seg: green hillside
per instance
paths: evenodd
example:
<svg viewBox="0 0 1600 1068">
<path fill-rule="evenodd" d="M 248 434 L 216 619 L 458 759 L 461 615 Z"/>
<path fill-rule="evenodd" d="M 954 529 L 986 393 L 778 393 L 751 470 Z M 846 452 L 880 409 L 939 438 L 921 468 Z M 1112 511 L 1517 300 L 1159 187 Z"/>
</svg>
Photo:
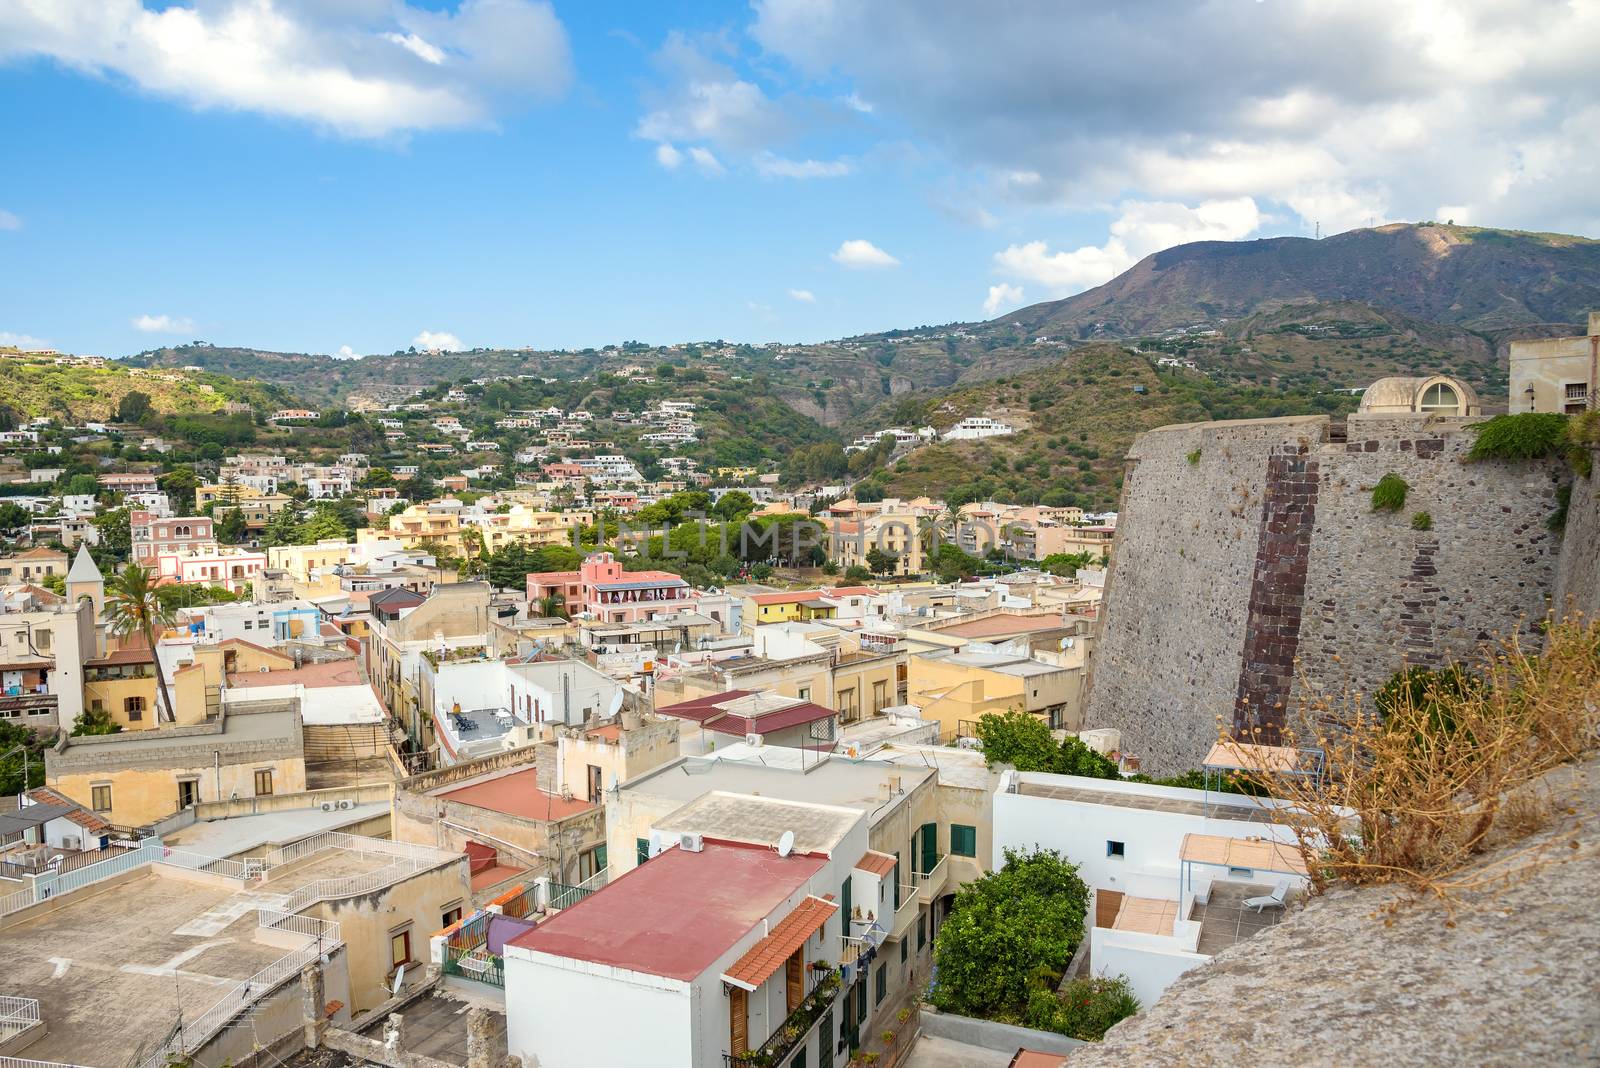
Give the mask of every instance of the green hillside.
<svg viewBox="0 0 1600 1068">
<path fill-rule="evenodd" d="M 246 403 L 257 409 L 272 410 L 290 403 L 289 394 L 282 388 L 219 374 L 166 369 L 156 372 L 110 362 L 102 368 L 78 363 L 57 364 L 53 356 L 23 354 L 14 349 L 0 349 L 0 372 L 6 383 L 0 394 L 0 403 L 24 417 L 54 417 L 72 421 L 112 419 L 124 395 L 137 391 L 149 396 L 151 410 L 161 415 L 215 412 L 230 400 Z"/>
<path fill-rule="evenodd" d="M 893 402 L 874 413 L 884 425 L 931 425 L 942 431 L 967 416 L 988 415 L 1017 427 L 1015 435 L 973 441 L 941 442 L 917 448 L 866 479 L 866 494 L 911 497 L 928 494 L 962 502 L 979 499 L 1071 505 L 1097 510 L 1115 507 L 1121 485 L 1124 454 L 1138 433 L 1164 425 L 1205 420 L 1350 411 L 1356 398 L 1335 393 L 1259 387 L 1235 382 L 1219 382 L 1193 372 L 1158 372 L 1150 357 L 1105 343 L 1083 347 L 1048 367 L 978 385 L 930 392 Z"/>
</svg>

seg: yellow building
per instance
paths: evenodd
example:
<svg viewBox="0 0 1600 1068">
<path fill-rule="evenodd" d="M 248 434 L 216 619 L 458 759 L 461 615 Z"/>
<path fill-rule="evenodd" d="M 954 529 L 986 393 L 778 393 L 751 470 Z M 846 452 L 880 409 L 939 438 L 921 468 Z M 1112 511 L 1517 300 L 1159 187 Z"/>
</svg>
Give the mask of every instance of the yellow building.
<svg viewBox="0 0 1600 1068">
<path fill-rule="evenodd" d="M 112 722 L 126 730 L 147 730 L 160 726 L 154 660 L 147 647 L 118 649 L 85 661 L 83 667 L 83 707 L 91 712 L 108 714 Z"/>
<path fill-rule="evenodd" d="M 349 563 L 355 556 L 355 546 L 340 539 L 321 540 L 311 545 L 289 545 L 272 547 L 267 550 L 269 569 L 282 569 L 295 582 L 306 583 L 311 581 L 313 570 L 330 568 Z"/>
<path fill-rule="evenodd" d="M 1596 409 L 1600 392 L 1600 311 L 1591 311 L 1585 335 L 1511 342 L 1509 354 L 1510 389 L 1509 410 L 1514 413 L 1529 411 L 1575 413 Z"/>
<path fill-rule="evenodd" d="M 1073 721 L 1081 712 L 1080 688 L 1081 672 L 1009 653 L 968 649 L 938 649 L 909 655 L 906 702 L 918 706 L 924 719 L 938 719 L 943 742 L 973 731 L 981 715 L 1016 710 L 1033 713 L 1054 729 L 1075 729 L 1082 724 Z"/>
<path fill-rule="evenodd" d="M 456 514 L 430 512 L 426 504 L 409 505 L 401 514 L 389 517 L 388 534 L 408 546 L 423 546 L 449 555 L 460 556 L 463 548 L 460 519 Z"/>
<path fill-rule="evenodd" d="M 898 577 L 907 577 L 922 574 L 925 568 L 922 530 L 929 518 L 908 511 L 877 514 L 858 512 L 852 518 L 831 520 L 825 524 L 826 552 L 843 570 L 853 566 L 869 567 L 868 554 L 875 548 L 894 557 L 894 564 L 886 574 Z"/>
<path fill-rule="evenodd" d="M 521 504 L 514 504 L 507 513 L 492 515 L 474 524 L 482 539 L 483 548 L 490 553 L 509 545 L 518 544 L 532 548 L 546 545 L 571 543 L 574 529 L 592 521 L 590 513 L 537 510 Z"/>
<path fill-rule="evenodd" d="M 194 803 L 300 792 L 306 790 L 301 721 L 298 701 L 291 700 L 230 703 L 214 720 L 199 724 L 118 734 L 76 737 L 63 735 L 46 754 L 46 783 L 121 828 L 135 828 L 154 823 Z"/>
</svg>

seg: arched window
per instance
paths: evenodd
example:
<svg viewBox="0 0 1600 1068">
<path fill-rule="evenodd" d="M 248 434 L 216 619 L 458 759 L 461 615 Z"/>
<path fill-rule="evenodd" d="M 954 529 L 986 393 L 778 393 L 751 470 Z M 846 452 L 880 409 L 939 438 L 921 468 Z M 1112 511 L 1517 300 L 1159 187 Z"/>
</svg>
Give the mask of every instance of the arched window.
<svg viewBox="0 0 1600 1068">
<path fill-rule="evenodd" d="M 1436 383 L 1425 389 L 1419 408 L 1421 412 L 1456 414 L 1460 411 L 1459 397 L 1455 389 L 1445 383 Z"/>
</svg>

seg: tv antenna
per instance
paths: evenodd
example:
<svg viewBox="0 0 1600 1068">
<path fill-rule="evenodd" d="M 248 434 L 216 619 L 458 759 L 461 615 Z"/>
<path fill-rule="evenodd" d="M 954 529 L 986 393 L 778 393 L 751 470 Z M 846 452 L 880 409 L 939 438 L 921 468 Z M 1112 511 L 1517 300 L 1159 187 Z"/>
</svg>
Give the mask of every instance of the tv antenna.
<svg viewBox="0 0 1600 1068">
<path fill-rule="evenodd" d="M 793 851 L 795 837 L 793 831 L 785 830 L 779 838 L 776 848 L 777 852 L 780 857 L 788 857 Z"/>
</svg>

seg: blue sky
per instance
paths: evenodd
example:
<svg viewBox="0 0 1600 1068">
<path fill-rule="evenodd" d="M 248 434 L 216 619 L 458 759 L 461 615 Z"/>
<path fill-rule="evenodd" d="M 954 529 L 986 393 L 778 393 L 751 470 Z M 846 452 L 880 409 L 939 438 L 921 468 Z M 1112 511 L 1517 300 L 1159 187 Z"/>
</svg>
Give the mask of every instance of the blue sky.
<svg viewBox="0 0 1600 1068">
<path fill-rule="evenodd" d="M 392 352 L 428 332 L 448 344 L 562 346 L 710 338 L 818 340 L 859 332 L 986 316 L 1097 285 L 1151 251 L 1186 240 L 1326 232 L 1393 219 L 1427 218 L 1597 234 L 1600 78 L 1579 44 L 1600 34 L 1593 7 L 1556 5 L 1504 26 L 1490 1 L 1419 5 L 1409 15 L 1363 0 L 1340 6 L 1246 0 L 1119 6 L 1019 1 L 993 8 L 899 0 L 671 5 L 484 0 L 410 5 L 392 0 L 0 1 L 0 125 L 8 134 L 0 184 L 0 340 L 116 355 L 186 339 L 335 353 Z"/>
</svg>

